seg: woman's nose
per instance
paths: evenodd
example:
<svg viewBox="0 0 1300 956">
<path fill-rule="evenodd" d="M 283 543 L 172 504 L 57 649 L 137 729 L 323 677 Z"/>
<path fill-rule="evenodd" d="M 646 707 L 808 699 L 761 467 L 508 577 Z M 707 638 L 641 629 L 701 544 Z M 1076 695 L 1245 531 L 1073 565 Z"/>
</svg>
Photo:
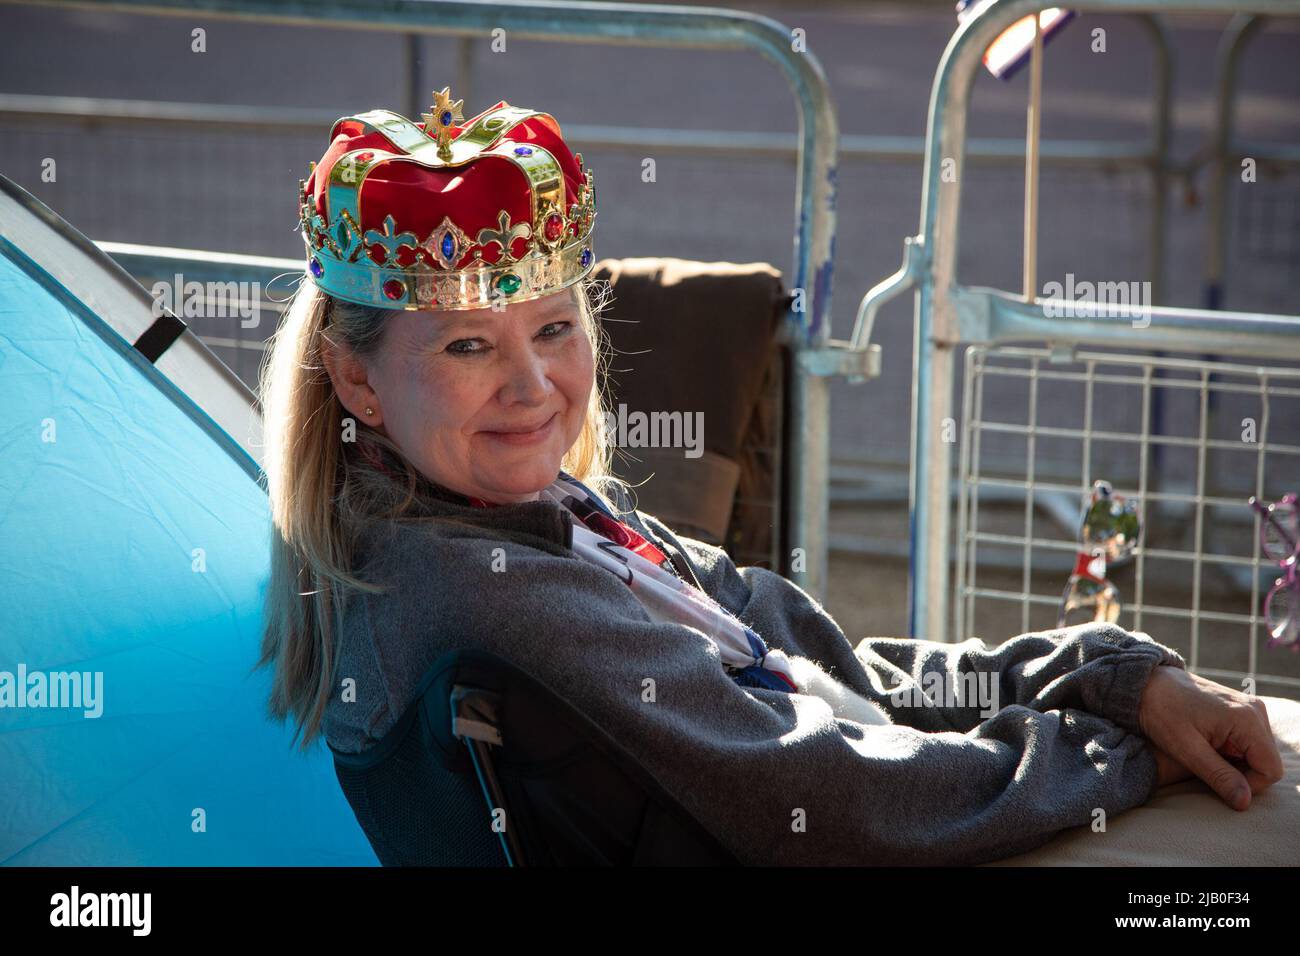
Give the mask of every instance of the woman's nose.
<svg viewBox="0 0 1300 956">
<path fill-rule="evenodd" d="M 517 402 L 536 405 L 545 402 L 554 389 L 550 377 L 550 364 L 547 358 L 528 346 L 512 351 L 505 370 L 506 380 L 501 392 L 503 402 Z"/>
</svg>

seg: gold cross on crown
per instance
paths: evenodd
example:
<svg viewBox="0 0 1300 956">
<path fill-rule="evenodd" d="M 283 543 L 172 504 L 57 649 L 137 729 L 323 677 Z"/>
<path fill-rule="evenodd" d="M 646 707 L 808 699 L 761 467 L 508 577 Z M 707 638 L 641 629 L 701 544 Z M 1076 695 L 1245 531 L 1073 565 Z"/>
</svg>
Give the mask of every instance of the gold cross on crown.
<svg viewBox="0 0 1300 956">
<path fill-rule="evenodd" d="M 451 138 L 450 127 L 453 122 L 464 120 L 461 110 L 463 99 L 452 102 L 448 86 L 439 91 L 434 91 L 435 101 L 430 112 L 422 115 L 425 125 L 425 133 L 435 135 L 438 146 L 438 158 L 447 163 L 453 158 L 449 144 Z"/>
</svg>

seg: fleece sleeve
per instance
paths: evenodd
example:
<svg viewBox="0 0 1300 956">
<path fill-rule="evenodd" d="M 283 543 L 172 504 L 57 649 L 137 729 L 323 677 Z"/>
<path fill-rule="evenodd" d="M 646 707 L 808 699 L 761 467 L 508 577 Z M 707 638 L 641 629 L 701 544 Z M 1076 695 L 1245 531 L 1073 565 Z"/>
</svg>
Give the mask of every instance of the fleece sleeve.
<svg viewBox="0 0 1300 956">
<path fill-rule="evenodd" d="M 1017 635 L 992 648 L 976 638 L 955 644 L 919 639 L 868 636 L 853 646 L 823 607 L 797 585 L 770 570 L 754 567 L 737 568 L 723 550 L 688 537 L 678 537 L 652 517 L 642 516 L 647 527 L 689 555 L 704 587 L 754 627 L 769 645 L 819 661 L 836 677 L 887 710 L 895 722 L 931 731 L 969 731 L 1000 707 L 1015 704 L 1041 711 L 1071 708 L 1103 717 L 1130 731 L 1139 732 L 1137 714 L 1140 697 L 1156 665 L 1186 667 L 1181 654 L 1140 632 L 1131 632 L 1112 624 L 1085 624 Z"/>
<path fill-rule="evenodd" d="M 1063 829 L 1091 823 L 1098 813 L 1116 814 L 1147 801 L 1156 784 L 1156 763 L 1142 739 L 1103 717 L 1072 708 L 1042 711 L 1012 702 L 965 734 L 949 730 L 933 733 L 902 724 L 864 724 L 836 716 L 821 697 L 737 686 L 723 671 L 715 644 L 691 626 L 652 621 L 622 579 L 585 561 L 509 544 L 500 562 L 500 542 L 466 538 L 439 542 L 436 548 L 412 542 L 409 533 L 386 548 L 377 573 L 395 585 L 387 594 L 367 596 L 370 631 L 396 707 L 411 694 L 401 682 L 419 679 L 429 657 L 460 647 L 480 647 L 514 661 L 588 715 L 647 768 L 682 805 L 744 862 L 757 865 L 970 864 L 997 859 L 1038 846 Z M 457 587 L 429 587 L 429 581 L 455 574 Z"/>
<path fill-rule="evenodd" d="M 1155 666 L 1186 666 L 1178 652 L 1155 642 L 1147 635 L 1104 624 L 1085 624 L 1067 628 L 1021 634 L 991 648 L 975 638 L 956 644 L 882 637 L 866 638 L 857 645 L 856 654 L 870 673 L 890 682 L 891 687 L 878 702 L 887 708 L 896 721 L 928 730 L 968 731 L 988 716 L 989 709 L 1014 704 L 1040 711 L 1078 709 L 1107 719 L 1125 729 L 1138 734 L 1138 704 Z"/>
</svg>

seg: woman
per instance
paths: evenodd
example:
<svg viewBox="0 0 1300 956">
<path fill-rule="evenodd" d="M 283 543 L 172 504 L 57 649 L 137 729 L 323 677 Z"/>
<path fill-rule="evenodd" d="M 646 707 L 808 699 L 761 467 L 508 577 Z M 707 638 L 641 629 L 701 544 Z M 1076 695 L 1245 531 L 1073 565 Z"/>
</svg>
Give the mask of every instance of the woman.
<svg viewBox="0 0 1300 956">
<path fill-rule="evenodd" d="M 1187 673 L 1181 656 L 1147 637 L 1104 624 L 1022 635 L 997 647 L 872 637 L 854 649 L 824 609 L 797 586 L 765 568 L 737 568 L 719 548 L 681 536 L 633 506 L 627 489 L 610 477 L 597 372 L 601 351 L 591 284 L 594 183 L 550 116 L 501 103 L 464 122 L 445 88 L 422 125 L 382 110 L 340 120 L 300 196 L 308 271 L 274 343 L 264 384 L 268 479 L 277 536 L 262 662 L 276 666 L 271 712 L 294 720 L 305 747 L 321 734 L 342 752 L 373 747 L 411 703 L 420 677 L 446 651 L 477 646 L 510 659 L 568 698 L 635 756 L 682 804 L 745 863 L 974 863 L 1039 846 L 1057 832 L 1143 803 L 1164 783 L 1199 775 L 1237 810 L 1282 773 L 1262 703 Z M 974 685 L 991 694 L 994 703 L 951 692 Z"/>
</svg>

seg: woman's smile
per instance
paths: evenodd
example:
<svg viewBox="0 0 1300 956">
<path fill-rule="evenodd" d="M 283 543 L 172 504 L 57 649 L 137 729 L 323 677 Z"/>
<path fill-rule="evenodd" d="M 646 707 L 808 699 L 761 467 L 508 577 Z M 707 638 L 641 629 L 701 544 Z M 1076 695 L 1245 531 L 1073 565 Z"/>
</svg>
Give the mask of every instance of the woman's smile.
<svg viewBox="0 0 1300 956">
<path fill-rule="evenodd" d="M 478 433 L 492 440 L 512 445 L 530 445 L 546 440 L 551 435 L 556 421 L 559 416 L 559 412 L 555 412 L 541 427 L 531 430 L 491 431 L 485 430 Z"/>
</svg>

